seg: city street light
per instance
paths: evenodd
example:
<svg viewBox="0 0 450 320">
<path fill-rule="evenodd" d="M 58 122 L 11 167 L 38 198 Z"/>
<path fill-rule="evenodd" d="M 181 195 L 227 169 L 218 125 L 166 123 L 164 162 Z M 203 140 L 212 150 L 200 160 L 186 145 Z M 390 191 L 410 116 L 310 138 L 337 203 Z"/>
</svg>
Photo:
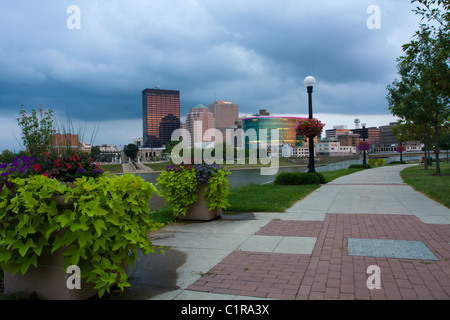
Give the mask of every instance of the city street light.
<svg viewBox="0 0 450 320">
<path fill-rule="evenodd" d="M 304 85 L 306 86 L 308 95 L 309 116 L 309 120 L 313 118 L 312 107 L 312 96 L 313 88 L 316 83 L 316 82 L 315 78 L 311 76 L 307 76 L 304 80 Z M 308 166 L 309 170 L 308 172 L 313 173 L 315 173 L 314 158 L 314 137 L 309 137 L 309 162 Z"/>
<path fill-rule="evenodd" d="M 366 128 L 365 130 L 366 124 L 364 123 L 360 124 L 362 125 L 362 129 L 363 129 L 362 133 L 363 141 L 365 141 L 366 135 Z M 366 151 L 364 148 L 363 153 L 363 165 L 366 165 L 367 164 L 366 157 Z"/>
</svg>

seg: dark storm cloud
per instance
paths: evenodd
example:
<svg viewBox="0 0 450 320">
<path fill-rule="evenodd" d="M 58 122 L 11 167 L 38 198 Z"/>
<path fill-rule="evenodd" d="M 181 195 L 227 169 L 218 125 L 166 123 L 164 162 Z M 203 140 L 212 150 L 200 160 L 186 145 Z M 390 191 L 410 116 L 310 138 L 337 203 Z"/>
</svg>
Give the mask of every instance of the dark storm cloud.
<svg viewBox="0 0 450 320">
<path fill-rule="evenodd" d="M 29 109 L 41 104 L 86 121 L 125 119 L 137 119 L 141 117 L 141 90 L 158 85 L 162 88 L 181 90 L 182 115 L 197 103 L 210 104 L 215 98 L 237 102 L 242 113 L 253 113 L 264 107 L 274 113 L 304 113 L 306 94 L 303 84 L 304 76 L 313 75 L 318 79 L 314 97 L 315 107 L 319 112 L 349 114 L 373 114 L 388 113 L 385 96 L 385 88 L 395 77 L 395 60 L 401 53 L 401 45 L 409 40 L 418 24 L 409 1 L 381 0 L 260 1 L 162 0 L 98 1 L 54 0 L 22 1 L 2 1 L 0 11 L 0 113 L 7 114 L 17 113 L 22 103 Z M 81 30 L 69 30 L 66 26 L 67 6 L 77 4 L 81 11 Z M 365 24 L 369 15 L 365 10 L 373 3 L 381 8 L 381 30 L 369 30 Z"/>
</svg>

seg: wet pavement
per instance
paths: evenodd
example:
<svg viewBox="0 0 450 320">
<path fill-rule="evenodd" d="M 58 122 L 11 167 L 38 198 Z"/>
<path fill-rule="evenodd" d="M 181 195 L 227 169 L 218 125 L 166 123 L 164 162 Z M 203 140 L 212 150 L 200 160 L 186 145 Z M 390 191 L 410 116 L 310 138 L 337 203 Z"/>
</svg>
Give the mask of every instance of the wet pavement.
<svg viewBox="0 0 450 320">
<path fill-rule="evenodd" d="M 401 180 L 399 172 L 408 165 L 375 168 L 355 173 L 335 180 L 321 187 L 282 213 L 267 212 L 257 213 L 245 213 L 223 217 L 207 222 L 182 222 L 167 226 L 154 235 L 152 244 L 165 247 L 165 255 L 157 253 L 142 257 L 130 274 L 132 287 L 128 288 L 122 293 L 113 293 L 107 298 L 126 300 L 238 300 L 247 299 L 316 300 L 334 299 L 347 300 L 402 300 L 417 299 L 450 300 L 450 210 L 413 189 Z M 377 266 L 381 272 L 380 288 L 370 288 L 368 271 L 370 266 Z"/>
</svg>

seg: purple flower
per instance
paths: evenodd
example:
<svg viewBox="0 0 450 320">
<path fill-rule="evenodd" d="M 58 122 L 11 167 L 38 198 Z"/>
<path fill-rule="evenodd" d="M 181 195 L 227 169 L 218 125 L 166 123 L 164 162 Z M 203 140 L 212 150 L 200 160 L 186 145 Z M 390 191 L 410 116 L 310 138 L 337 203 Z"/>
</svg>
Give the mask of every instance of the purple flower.
<svg viewBox="0 0 450 320">
<path fill-rule="evenodd" d="M 78 168 L 77 170 L 77 174 L 78 173 L 82 174 L 88 172 L 86 170 L 82 168 Z"/>
</svg>

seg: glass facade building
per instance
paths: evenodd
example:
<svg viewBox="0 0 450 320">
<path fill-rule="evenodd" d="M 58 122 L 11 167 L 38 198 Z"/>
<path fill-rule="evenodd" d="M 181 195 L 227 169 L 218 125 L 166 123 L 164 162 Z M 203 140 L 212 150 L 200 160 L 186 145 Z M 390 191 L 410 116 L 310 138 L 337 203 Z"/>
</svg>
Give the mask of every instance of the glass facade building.
<svg viewBox="0 0 450 320">
<path fill-rule="evenodd" d="M 246 135 L 245 146 L 247 148 L 257 148 L 262 140 L 259 135 L 261 129 L 267 129 L 267 140 L 270 144 L 271 136 L 271 130 L 278 129 L 279 133 L 279 144 L 288 144 L 293 147 L 304 145 L 303 137 L 296 135 L 296 127 L 300 120 L 305 118 L 297 117 L 271 116 L 256 116 L 252 117 L 241 118 L 243 130 Z M 250 134 L 249 130 L 253 129 L 256 134 Z"/>
<path fill-rule="evenodd" d="M 160 148 L 167 144 L 170 140 L 173 131 L 180 128 L 180 98 L 179 91 L 174 90 L 152 89 L 146 89 L 142 91 L 143 107 L 143 146 L 150 148 Z"/>
</svg>

